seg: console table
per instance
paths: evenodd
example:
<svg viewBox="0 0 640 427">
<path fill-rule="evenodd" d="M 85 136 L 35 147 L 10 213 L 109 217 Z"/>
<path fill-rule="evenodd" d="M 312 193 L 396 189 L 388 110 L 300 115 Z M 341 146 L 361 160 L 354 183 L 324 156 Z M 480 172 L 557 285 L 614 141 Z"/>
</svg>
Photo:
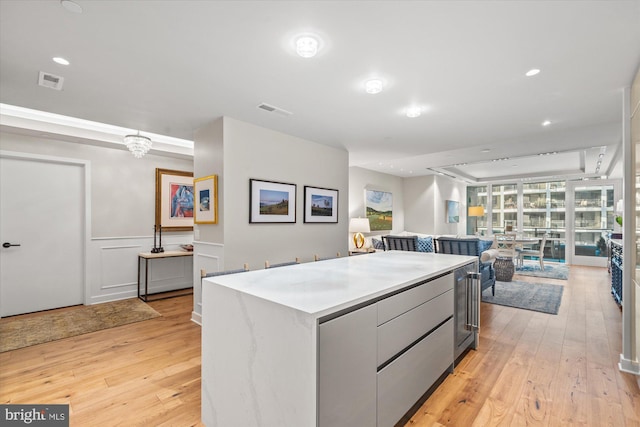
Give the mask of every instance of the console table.
<svg viewBox="0 0 640 427">
<path fill-rule="evenodd" d="M 169 259 L 169 258 L 193 256 L 193 252 L 187 251 L 168 251 L 159 253 L 144 252 L 138 254 L 138 286 L 137 292 L 138 298 L 145 302 L 149 301 L 149 296 L 155 293 L 149 294 L 149 264 L 150 260 L 156 260 Z M 183 287 L 176 289 L 164 290 L 154 294 L 164 294 L 171 291 L 190 290 L 179 295 L 192 294 L 193 285 L 192 281 L 190 287 Z M 172 294 L 169 296 L 160 297 L 155 299 L 159 299 L 178 296 L 177 294 Z M 142 273 L 144 273 L 144 280 L 142 277 Z"/>
</svg>

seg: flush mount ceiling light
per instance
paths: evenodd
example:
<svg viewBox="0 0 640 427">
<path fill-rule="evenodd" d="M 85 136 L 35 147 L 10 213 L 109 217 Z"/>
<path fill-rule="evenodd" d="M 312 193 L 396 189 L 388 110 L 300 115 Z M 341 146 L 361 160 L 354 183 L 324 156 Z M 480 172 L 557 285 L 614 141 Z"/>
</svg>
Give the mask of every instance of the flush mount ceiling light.
<svg viewBox="0 0 640 427">
<path fill-rule="evenodd" d="M 60 57 L 55 57 L 51 59 L 55 62 L 55 63 L 66 66 L 70 64 L 70 63 L 67 59 Z"/>
<path fill-rule="evenodd" d="M 319 40 L 317 37 L 310 35 L 305 35 L 298 37 L 295 41 L 296 53 L 300 56 L 304 58 L 311 58 L 315 56 L 318 52 L 319 48 Z"/>
<path fill-rule="evenodd" d="M 61 0 L 60 4 L 68 11 L 75 13 L 82 13 L 82 7 L 76 3 L 70 0 Z"/>
<path fill-rule="evenodd" d="M 134 157 L 139 159 L 143 157 L 150 149 L 152 145 L 152 142 L 150 138 L 140 135 L 139 130 L 136 135 L 126 135 L 124 138 L 124 142 L 127 147 Z"/>
<path fill-rule="evenodd" d="M 381 92 L 382 90 L 383 84 L 381 80 L 377 79 L 370 79 L 365 82 L 365 91 L 370 94 L 376 94 Z"/>
<path fill-rule="evenodd" d="M 413 106 L 406 109 L 406 116 L 410 118 L 416 118 L 420 116 L 422 112 L 422 108 L 418 106 Z"/>
<path fill-rule="evenodd" d="M 547 120 L 544 121 L 540 124 L 545 127 L 550 125 L 551 123 L 551 121 Z"/>
<path fill-rule="evenodd" d="M 542 71 L 539 69 L 533 68 L 535 69 L 531 69 L 525 73 L 525 76 L 530 77 L 534 76 L 540 73 Z"/>
</svg>

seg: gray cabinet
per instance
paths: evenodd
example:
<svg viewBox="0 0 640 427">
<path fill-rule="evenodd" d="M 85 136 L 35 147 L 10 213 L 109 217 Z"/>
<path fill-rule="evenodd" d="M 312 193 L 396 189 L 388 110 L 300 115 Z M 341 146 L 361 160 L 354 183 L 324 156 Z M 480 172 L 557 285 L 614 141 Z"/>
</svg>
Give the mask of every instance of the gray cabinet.
<svg viewBox="0 0 640 427">
<path fill-rule="evenodd" d="M 318 424 L 323 427 L 376 426 L 376 375 L 377 359 L 375 350 L 377 338 L 376 327 L 377 308 L 374 304 L 319 325 L 319 368 L 318 372 L 319 398 Z"/>
<path fill-rule="evenodd" d="M 318 425 L 322 427 L 358 427 L 394 426 L 437 380 L 445 372 L 453 367 L 454 355 L 454 328 L 453 324 L 454 304 L 454 275 L 449 273 L 416 286 L 330 320 L 320 323 L 318 327 Z"/>
<path fill-rule="evenodd" d="M 421 397 L 427 390 L 453 363 L 453 319 L 450 318 L 447 322 L 412 347 L 378 373 L 377 385 L 378 389 L 377 402 L 377 427 L 394 426 L 402 417 Z"/>
</svg>

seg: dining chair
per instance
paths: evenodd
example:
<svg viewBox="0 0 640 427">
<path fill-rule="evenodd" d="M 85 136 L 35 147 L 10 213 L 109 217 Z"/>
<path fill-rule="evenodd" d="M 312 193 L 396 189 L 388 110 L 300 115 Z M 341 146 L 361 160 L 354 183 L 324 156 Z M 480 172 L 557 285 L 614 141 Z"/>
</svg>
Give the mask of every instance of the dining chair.
<svg viewBox="0 0 640 427">
<path fill-rule="evenodd" d="M 207 273 L 205 269 L 201 269 L 200 271 L 201 275 L 201 279 L 218 276 L 230 274 L 234 274 L 249 271 L 249 267 L 248 263 L 245 263 L 242 269 L 229 270 L 225 271 L 220 271 L 209 273 Z"/>
<path fill-rule="evenodd" d="M 494 234 L 494 244 L 492 247 L 498 250 L 498 257 L 505 258 L 511 258 L 512 260 L 516 258 L 516 239 L 517 237 L 515 233 L 506 233 L 504 234 Z"/>
<path fill-rule="evenodd" d="M 300 264 L 300 258 L 296 256 L 295 261 L 285 262 L 274 264 L 270 264 L 268 260 L 266 261 L 265 262 L 265 269 L 281 267 L 293 265 Z"/>
<path fill-rule="evenodd" d="M 314 261 L 319 261 L 328 260 L 336 258 L 340 258 L 341 256 L 340 252 L 337 252 L 335 257 L 329 257 L 323 258 L 321 257 L 317 254 L 314 255 Z"/>
<path fill-rule="evenodd" d="M 524 256 L 535 256 L 539 258 L 539 260 L 541 271 L 544 271 L 544 262 L 543 260 L 544 256 L 544 252 L 547 236 L 547 234 L 543 235 L 543 236 L 538 249 L 523 249 L 518 251 L 518 265 L 522 266 L 524 261 Z"/>
</svg>

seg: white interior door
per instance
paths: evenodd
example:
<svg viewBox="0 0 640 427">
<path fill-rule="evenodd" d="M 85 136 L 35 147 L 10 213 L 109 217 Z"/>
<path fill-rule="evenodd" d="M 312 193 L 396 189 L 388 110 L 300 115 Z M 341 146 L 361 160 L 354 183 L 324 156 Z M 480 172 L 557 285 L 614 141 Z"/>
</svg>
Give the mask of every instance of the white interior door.
<svg viewBox="0 0 640 427">
<path fill-rule="evenodd" d="M 0 317 L 74 305 L 82 304 L 84 296 L 85 258 L 85 168 L 83 164 L 7 155 L 0 155 L 0 254 Z"/>
</svg>

